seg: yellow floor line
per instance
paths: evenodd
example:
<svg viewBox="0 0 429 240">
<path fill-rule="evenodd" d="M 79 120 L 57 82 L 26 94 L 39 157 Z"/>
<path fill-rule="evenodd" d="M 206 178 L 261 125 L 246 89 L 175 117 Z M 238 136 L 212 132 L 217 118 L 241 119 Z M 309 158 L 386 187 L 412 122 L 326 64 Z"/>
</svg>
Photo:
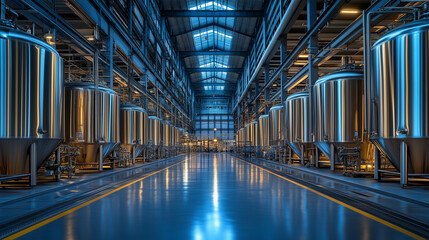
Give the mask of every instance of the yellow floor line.
<svg viewBox="0 0 429 240">
<path fill-rule="evenodd" d="M 127 187 L 140 181 L 168 169 L 184 162 L 188 160 L 189 159 L 184 160 L 172 165 L 157 171 L 149 174 L 141 178 L 124 185 L 113 190 L 100 196 L 90 200 L 82 204 L 72 208 L 59 214 L 38 223 L 16 233 L 10 236 L 5 238 L 5 240 L 9 240 L 18 238 L 47 224 L 56 220 L 73 212 L 94 202 L 107 196 Z"/>
<path fill-rule="evenodd" d="M 324 194 L 318 191 L 308 187 L 275 173 L 268 170 L 252 163 L 243 160 L 239 158 L 236 158 L 244 162 L 260 169 L 276 176 L 292 183 L 310 191 L 330 200 L 343 206 L 349 209 L 365 216 L 371 219 L 376 221 L 405 234 L 416 239 L 421 239 L 423 240 L 426 239 L 413 233 L 396 225 L 377 217 L 371 214 L 356 208 Z"/>
</svg>

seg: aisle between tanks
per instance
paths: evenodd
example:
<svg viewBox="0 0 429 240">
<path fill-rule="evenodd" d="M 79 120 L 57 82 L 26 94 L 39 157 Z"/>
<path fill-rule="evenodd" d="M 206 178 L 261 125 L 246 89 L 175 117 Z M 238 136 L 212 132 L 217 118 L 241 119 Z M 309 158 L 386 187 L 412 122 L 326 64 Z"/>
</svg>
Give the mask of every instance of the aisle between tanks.
<svg viewBox="0 0 429 240">
<path fill-rule="evenodd" d="M 34 227 L 34 230 L 22 236 L 22 239 L 134 239 L 138 238 L 157 239 L 292 239 L 298 238 L 313 239 L 344 239 L 363 238 L 386 239 L 413 239 L 409 234 L 394 226 L 389 227 L 335 202 L 262 169 L 226 154 L 199 154 L 189 160 L 161 171 L 156 174 L 137 182 L 53 221 L 48 220 L 46 225 Z"/>
</svg>

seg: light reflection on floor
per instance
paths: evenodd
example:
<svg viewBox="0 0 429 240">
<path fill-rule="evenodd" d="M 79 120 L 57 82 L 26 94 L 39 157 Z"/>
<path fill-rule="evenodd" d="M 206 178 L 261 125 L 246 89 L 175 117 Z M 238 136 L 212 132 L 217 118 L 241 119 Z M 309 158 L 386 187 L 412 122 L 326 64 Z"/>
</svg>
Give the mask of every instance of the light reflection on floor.
<svg viewBox="0 0 429 240">
<path fill-rule="evenodd" d="M 318 195 L 226 154 L 197 154 L 187 161 L 150 177 L 110 195 L 32 232 L 24 236 L 24 239 L 192 239 L 196 240 L 215 239 L 227 240 L 232 239 L 399 239 L 407 239 L 407 236 Z"/>
</svg>

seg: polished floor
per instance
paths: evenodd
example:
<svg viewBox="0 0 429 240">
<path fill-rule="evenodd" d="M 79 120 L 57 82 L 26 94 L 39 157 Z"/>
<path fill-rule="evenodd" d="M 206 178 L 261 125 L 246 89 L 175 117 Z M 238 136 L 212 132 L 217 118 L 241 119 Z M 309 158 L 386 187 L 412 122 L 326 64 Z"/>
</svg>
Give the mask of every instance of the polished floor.
<svg viewBox="0 0 429 240">
<path fill-rule="evenodd" d="M 410 237 L 383 224 L 362 215 L 328 199 L 227 154 L 211 154 L 201 153 L 186 157 L 185 161 L 133 184 L 34 230 L 21 237 L 21 239 L 196 239 L 218 239 L 222 240 L 235 239 L 409 239 Z"/>
</svg>

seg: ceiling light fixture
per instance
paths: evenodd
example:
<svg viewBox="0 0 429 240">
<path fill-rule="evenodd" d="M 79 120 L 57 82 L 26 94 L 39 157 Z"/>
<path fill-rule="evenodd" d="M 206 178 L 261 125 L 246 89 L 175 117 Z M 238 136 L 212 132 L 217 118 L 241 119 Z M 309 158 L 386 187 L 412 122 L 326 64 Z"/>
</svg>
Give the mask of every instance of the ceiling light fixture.
<svg viewBox="0 0 429 240">
<path fill-rule="evenodd" d="M 339 11 L 344 14 L 357 14 L 361 12 L 359 10 L 349 9 L 346 9 Z"/>
</svg>

